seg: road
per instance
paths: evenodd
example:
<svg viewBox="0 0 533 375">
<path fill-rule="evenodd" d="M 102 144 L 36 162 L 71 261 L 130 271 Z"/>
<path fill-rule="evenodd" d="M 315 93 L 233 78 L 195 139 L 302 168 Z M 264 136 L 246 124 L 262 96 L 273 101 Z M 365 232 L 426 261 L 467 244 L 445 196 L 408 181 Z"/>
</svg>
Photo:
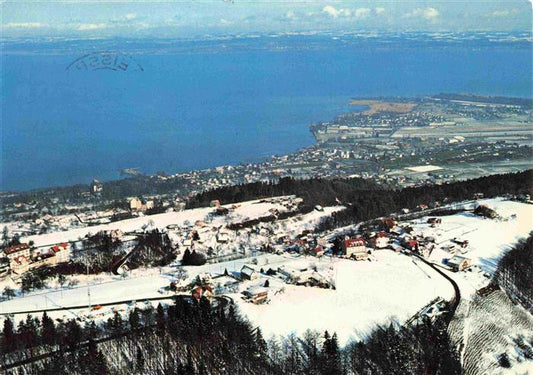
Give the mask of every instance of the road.
<svg viewBox="0 0 533 375">
<path fill-rule="evenodd" d="M 23 315 L 57 311 L 67 311 L 79 309 L 86 309 L 89 307 L 85 304 L 86 305 L 81 305 L 65 306 L 50 308 L 41 309 L 25 310 L 4 313 L 0 313 L 0 316 Z M 151 301 L 172 300 L 175 298 L 190 298 L 190 294 L 172 294 L 174 295 L 161 296 L 145 298 L 140 299 L 143 301 Z M 104 303 L 93 303 L 92 306 L 112 306 L 126 304 L 130 304 L 138 300 L 129 299 L 128 300 L 124 300 L 108 302 Z M 231 298 L 227 296 L 215 296 L 214 298 L 218 300 L 223 300 L 233 302 Z"/>
<path fill-rule="evenodd" d="M 459 287 L 457 283 L 450 277 L 441 270 L 434 264 L 428 261 L 421 256 L 417 254 L 410 254 L 417 258 L 421 261 L 426 264 L 442 276 L 451 283 L 454 290 L 454 298 L 450 302 L 450 312 L 446 319 L 448 324 L 453 318 L 455 312 L 459 304 L 461 299 L 461 295 Z"/>
</svg>

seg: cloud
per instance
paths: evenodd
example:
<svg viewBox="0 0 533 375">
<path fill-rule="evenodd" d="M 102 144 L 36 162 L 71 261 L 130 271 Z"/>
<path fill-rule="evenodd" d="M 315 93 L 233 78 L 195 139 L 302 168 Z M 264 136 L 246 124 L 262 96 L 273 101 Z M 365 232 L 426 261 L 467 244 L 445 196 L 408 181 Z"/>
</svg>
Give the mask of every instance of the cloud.
<svg viewBox="0 0 533 375">
<path fill-rule="evenodd" d="M 432 22 L 436 21 L 440 14 L 438 10 L 432 7 L 427 7 L 429 8 L 417 8 L 413 10 L 413 12 L 407 14 L 408 17 L 416 17 L 423 18 L 427 20 Z"/>
<path fill-rule="evenodd" d="M 377 7 L 374 9 L 376 14 L 379 15 L 380 15 L 386 12 L 385 8 L 381 7 Z"/>
<path fill-rule="evenodd" d="M 233 21 L 222 18 L 220 20 L 220 24 L 225 25 L 231 25 L 235 23 Z"/>
<path fill-rule="evenodd" d="M 356 18 L 364 18 L 368 17 L 371 13 L 371 9 L 367 8 L 359 8 L 355 10 L 355 14 L 354 12 Z"/>
<path fill-rule="evenodd" d="M 287 13 L 286 11 L 285 18 L 286 18 L 290 20 L 296 20 L 297 18 L 294 12 L 292 11 L 288 11 Z"/>
<path fill-rule="evenodd" d="M 490 14 L 493 17 L 507 17 L 518 13 L 518 10 L 516 9 L 510 9 L 512 10 L 507 10 L 495 11 Z"/>
<path fill-rule="evenodd" d="M 340 13 L 341 12 L 332 6 L 328 5 L 323 8 L 323 12 L 324 12 L 335 18 L 337 18 L 339 15 Z"/>
<path fill-rule="evenodd" d="M 88 31 L 92 30 L 101 29 L 107 28 L 108 25 L 104 23 L 100 23 L 98 24 L 82 24 L 78 25 L 76 29 L 79 31 Z"/>
<path fill-rule="evenodd" d="M 339 16 L 348 17 L 352 15 L 352 11 L 345 9 L 337 9 L 332 6 L 328 5 L 323 8 L 322 12 L 325 13 L 334 18 L 338 18 Z M 364 9 L 366 8 L 362 8 L 360 9 Z"/>
<path fill-rule="evenodd" d="M 34 22 L 25 22 L 23 23 L 8 23 L 2 27 L 5 28 L 39 28 L 46 27 L 49 25 L 47 24 L 40 23 Z"/>
<path fill-rule="evenodd" d="M 138 17 L 137 16 L 135 13 L 129 13 L 125 15 L 124 14 L 124 19 L 127 20 L 132 20 Z"/>
</svg>

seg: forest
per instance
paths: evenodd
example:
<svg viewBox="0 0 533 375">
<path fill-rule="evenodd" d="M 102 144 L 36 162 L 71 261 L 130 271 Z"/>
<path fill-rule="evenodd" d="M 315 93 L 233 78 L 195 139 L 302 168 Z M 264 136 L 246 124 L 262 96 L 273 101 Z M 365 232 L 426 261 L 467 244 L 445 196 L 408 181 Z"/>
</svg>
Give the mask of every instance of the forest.
<svg viewBox="0 0 533 375">
<path fill-rule="evenodd" d="M 117 313 L 105 323 L 97 325 L 93 322 L 82 325 L 74 319 L 57 323 L 44 313 L 40 319 L 29 316 L 15 327 L 9 318 L 4 321 L 1 338 L 2 365 L 8 374 L 133 374 L 305 374 L 322 375 L 349 374 L 460 374 L 458 355 L 450 345 L 446 330 L 445 319 L 440 318 L 433 322 L 427 320 L 417 325 L 402 327 L 396 324 L 378 327 L 363 341 L 350 343 L 344 348 L 340 347 L 335 333 L 307 331 L 304 335 L 265 339 L 259 328 L 254 327 L 242 317 L 229 300 L 222 300 L 212 305 L 205 299 L 198 301 L 178 297 L 173 304 L 163 307 L 131 310 L 126 319 Z"/>
<path fill-rule="evenodd" d="M 470 180 L 434 185 L 407 188 L 395 190 L 368 180 L 360 179 L 315 179 L 301 180 L 289 178 L 284 178 L 276 183 L 260 182 L 248 184 L 224 187 L 199 194 L 188 201 L 188 208 L 209 206 L 211 201 L 217 199 L 223 204 L 234 203 L 242 201 L 282 195 L 296 195 L 304 199 L 304 205 L 299 209 L 308 210 L 316 205 L 327 206 L 341 204 L 346 205 L 346 209 L 338 212 L 321 224 L 320 230 L 330 229 L 340 226 L 348 225 L 398 212 L 404 208 L 415 209 L 422 204 L 433 207 L 436 203 L 473 199 L 475 194 L 482 194 L 486 198 L 509 194 L 514 195 L 533 193 L 533 170 L 528 170 L 523 172 L 488 176 Z"/>
<path fill-rule="evenodd" d="M 520 240 L 514 247 L 503 256 L 498 265 L 498 267 L 493 279 L 495 283 L 499 285 L 506 293 L 513 302 L 521 305 L 532 314 L 533 312 L 533 232 L 531 232 L 528 238 Z"/>
</svg>

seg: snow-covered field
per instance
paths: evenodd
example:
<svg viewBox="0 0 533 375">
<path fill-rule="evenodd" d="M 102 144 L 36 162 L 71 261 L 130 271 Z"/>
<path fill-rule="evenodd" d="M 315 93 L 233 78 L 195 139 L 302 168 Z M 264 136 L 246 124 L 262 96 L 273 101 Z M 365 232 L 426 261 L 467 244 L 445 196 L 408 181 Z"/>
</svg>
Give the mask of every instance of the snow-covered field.
<svg viewBox="0 0 533 375">
<path fill-rule="evenodd" d="M 337 291 L 293 286 L 287 286 L 284 294 L 271 297 L 271 304 L 258 306 L 240 302 L 241 308 L 251 320 L 262 328 L 267 335 L 285 335 L 292 332 L 301 333 L 307 329 L 336 331 L 342 343 L 352 338 L 361 338 L 379 323 L 387 323 L 393 316 L 401 321 L 406 320 L 438 295 L 449 300 L 452 296 L 451 285 L 422 262 L 415 266 L 411 258 L 387 251 L 375 251 L 376 262 L 356 262 L 338 259 L 335 265 L 337 285 Z M 435 237 L 438 245 L 449 244 L 455 236 L 469 241 L 468 252 L 463 255 L 472 259 L 474 266 L 473 271 L 447 272 L 460 286 L 462 298 L 469 298 L 478 289 L 487 285 L 498 261 L 508 249 L 521 238 L 525 238 L 533 227 L 533 205 L 499 199 L 492 199 L 481 202 L 496 210 L 503 219 L 484 219 L 469 213 L 464 213 L 442 217 L 442 225 L 432 229 L 427 223 L 427 216 L 413 223 L 414 232 Z M 432 254 L 429 260 L 443 266 L 443 260 L 452 257 L 448 252 L 437 249 Z"/>
<path fill-rule="evenodd" d="M 458 252 L 456 254 L 472 259 L 472 264 L 477 265 L 472 272 L 448 273 L 459 285 L 463 298 L 467 298 L 478 289 L 488 284 L 489 279 L 496 269 L 499 259 L 520 239 L 526 237 L 533 228 L 533 205 L 500 199 L 490 199 L 479 202 L 495 210 L 500 215 L 501 219 L 488 219 L 477 216 L 471 213 L 463 213 L 442 217 L 442 224 L 432 229 L 427 223 L 427 217 L 417 220 L 413 226 L 414 233 L 434 237 L 437 245 L 428 260 L 443 266 L 444 261 L 454 256 L 441 248 L 451 244 L 454 237 L 469 241 L 465 254 Z M 482 275 L 487 274 L 488 278 Z"/>
<path fill-rule="evenodd" d="M 326 330 L 337 333 L 340 344 L 345 344 L 351 339 L 363 339 L 377 324 L 388 323 L 392 317 L 404 322 L 429 302 L 439 296 L 448 299 L 453 296 L 453 290 L 450 284 L 428 266 L 405 255 L 388 250 L 382 250 L 374 253 L 375 260 L 371 262 L 365 261 L 358 262 L 350 260 L 326 258 L 313 262 L 319 266 L 332 267 L 336 286 L 336 290 L 300 286 L 286 285 L 284 293 L 270 296 L 271 302 L 265 305 L 254 305 L 237 299 L 242 310 L 252 323 L 261 327 L 265 336 L 277 335 L 284 336 L 291 333 L 302 334 L 307 329 L 322 331 Z"/>
</svg>

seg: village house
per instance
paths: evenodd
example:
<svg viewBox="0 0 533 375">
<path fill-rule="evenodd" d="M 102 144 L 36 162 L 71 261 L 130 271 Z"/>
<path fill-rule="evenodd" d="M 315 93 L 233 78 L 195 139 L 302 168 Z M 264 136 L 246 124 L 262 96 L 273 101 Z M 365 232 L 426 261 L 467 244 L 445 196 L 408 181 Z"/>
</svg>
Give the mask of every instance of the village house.
<svg viewBox="0 0 533 375">
<path fill-rule="evenodd" d="M 91 186 L 92 193 L 101 193 L 103 190 L 103 186 L 97 179 L 93 179 Z"/>
<path fill-rule="evenodd" d="M 362 238 L 355 238 L 353 239 L 348 239 L 343 242 L 344 254 L 348 257 L 353 257 L 357 260 L 364 260 L 368 258 L 368 253 L 366 247 L 366 241 Z"/>
<path fill-rule="evenodd" d="M 214 295 L 211 286 L 207 285 L 202 286 L 198 285 L 196 285 L 191 291 L 191 293 L 192 297 L 196 299 L 198 301 L 203 297 L 207 299 L 210 303 L 212 300 Z"/>
<path fill-rule="evenodd" d="M 440 225 L 442 223 L 442 219 L 440 218 L 431 217 L 427 219 L 427 223 L 431 225 L 433 227 L 437 226 L 435 225 Z"/>
<path fill-rule="evenodd" d="M 456 272 L 461 271 L 471 266 L 471 259 L 459 255 L 455 255 L 450 259 L 448 261 L 448 265 Z"/>
<path fill-rule="evenodd" d="M 242 292 L 250 301 L 251 302 L 255 304 L 262 304 L 268 301 L 268 289 L 267 289 L 263 287 L 255 286 L 257 287 L 252 287 Z"/>
<path fill-rule="evenodd" d="M 183 240 L 182 244 L 185 249 L 193 249 L 194 247 L 193 241 L 190 239 L 187 238 Z"/>
<path fill-rule="evenodd" d="M 387 234 L 383 232 L 381 232 L 377 234 L 375 238 L 375 247 L 378 249 L 382 249 L 388 247 L 389 243 L 389 238 Z"/>
<path fill-rule="evenodd" d="M 453 245 L 445 245 L 441 247 L 441 250 L 445 251 L 453 255 L 454 254 L 458 251 L 457 250 L 456 246 L 452 244 Z"/>
<path fill-rule="evenodd" d="M 432 244 L 423 244 L 418 247 L 418 252 L 422 257 L 427 258 L 429 257 L 434 247 L 434 245 Z"/>
<path fill-rule="evenodd" d="M 217 215 L 221 216 L 226 215 L 229 213 L 229 209 L 225 207 L 221 206 L 216 206 L 216 208 L 214 214 Z"/>
<path fill-rule="evenodd" d="M 397 221 L 395 219 L 391 218 L 387 218 L 385 219 L 381 219 L 382 224 L 388 228 L 389 229 L 391 229 L 397 225 Z"/>
<path fill-rule="evenodd" d="M 241 278 L 244 280 L 254 280 L 258 278 L 259 276 L 257 272 L 252 268 L 246 265 L 244 265 L 241 269 L 240 274 L 241 272 Z"/>
<path fill-rule="evenodd" d="M 130 210 L 135 211 L 143 211 L 151 209 L 154 207 L 154 201 L 150 200 L 148 201 L 142 200 L 138 198 L 132 198 L 129 203 L 130 207 Z"/>
<path fill-rule="evenodd" d="M 405 242 L 405 247 L 413 251 L 418 251 L 419 249 L 419 243 L 418 241 L 414 239 L 410 239 Z"/>
<path fill-rule="evenodd" d="M 452 240 L 452 242 L 462 247 L 463 248 L 467 247 L 469 242 L 466 240 L 454 237 Z"/>
<path fill-rule="evenodd" d="M 318 258 L 318 257 L 322 257 L 324 253 L 324 250 L 322 246 L 317 246 L 313 248 L 312 247 L 310 251 L 311 255 L 312 255 Z"/>
<path fill-rule="evenodd" d="M 119 229 L 109 230 L 109 235 L 110 235 L 112 239 L 119 239 L 123 237 L 124 233 Z M 62 245 L 64 245 L 63 243 Z"/>
<path fill-rule="evenodd" d="M 216 236 L 216 241 L 219 243 L 227 243 L 229 240 L 229 233 L 225 232 L 219 232 Z"/>
</svg>

